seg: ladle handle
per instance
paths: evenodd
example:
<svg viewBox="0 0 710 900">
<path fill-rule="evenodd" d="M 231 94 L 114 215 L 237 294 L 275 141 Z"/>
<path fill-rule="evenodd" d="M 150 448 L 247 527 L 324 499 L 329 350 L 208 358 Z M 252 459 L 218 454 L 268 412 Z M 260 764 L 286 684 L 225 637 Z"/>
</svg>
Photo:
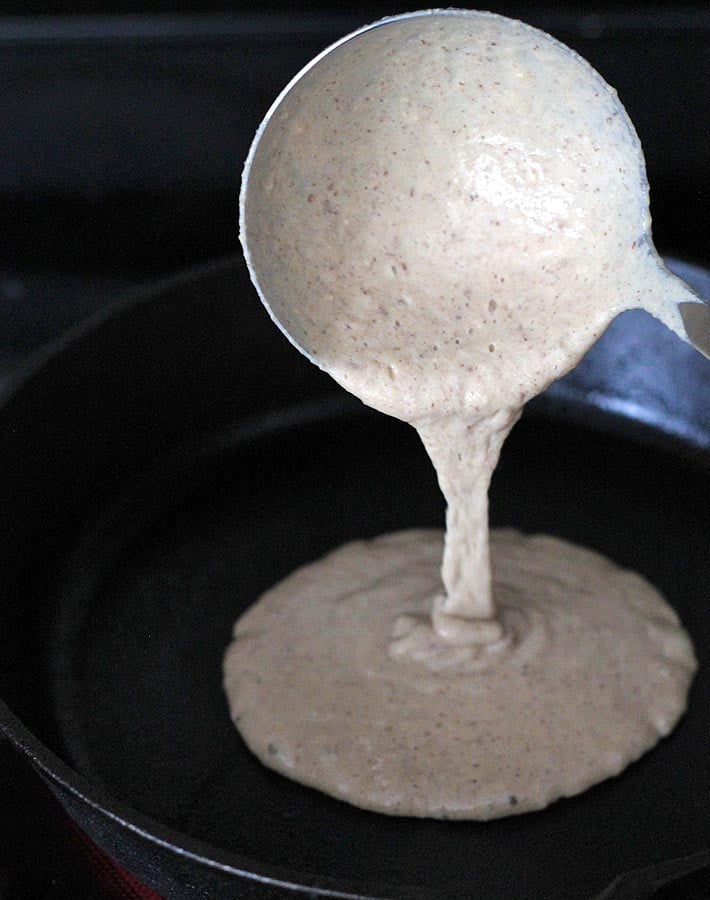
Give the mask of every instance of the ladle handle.
<svg viewBox="0 0 710 900">
<path fill-rule="evenodd" d="M 689 340 L 693 347 L 710 360 L 710 306 L 706 300 L 701 302 L 683 302 L 679 304 L 679 311 Z"/>
</svg>

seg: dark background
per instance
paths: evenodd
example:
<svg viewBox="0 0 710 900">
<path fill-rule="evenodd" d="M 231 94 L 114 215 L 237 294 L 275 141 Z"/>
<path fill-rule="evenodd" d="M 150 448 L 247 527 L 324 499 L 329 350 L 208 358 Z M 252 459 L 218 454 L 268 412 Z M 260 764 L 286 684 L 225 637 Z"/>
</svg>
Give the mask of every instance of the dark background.
<svg viewBox="0 0 710 900">
<path fill-rule="evenodd" d="M 116 275 L 127 286 L 237 249 L 236 205 L 241 167 L 256 126 L 280 88 L 312 55 L 337 37 L 385 13 L 405 10 L 417 4 L 292 3 L 248 4 L 217 13 L 200 4 L 102 4 L 76 2 L 72 10 L 83 15 L 49 16 L 55 4 L 24 4 L 38 15 L 0 19 L 0 216 L 4 237 L 0 245 L 0 345 L 6 360 L 19 358 L 39 339 L 46 339 L 88 313 L 96 302 L 69 285 L 61 302 L 48 300 L 28 316 L 28 300 L 41 273 L 51 294 L 60 291 L 52 276 L 75 274 L 98 296 L 112 295 Z M 661 251 L 700 263 L 707 262 L 710 221 L 708 197 L 710 130 L 710 7 L 704 4 L 535 4 L 491 1 L 482 5 L 545 28 L 583 54 L 620 93 L 645 146 L 651 189 L 655 239 Z M 97 9 L 111 9 L 115 15 L 90 15 Z M 19 13 L 21 5 L 6 4 L 5 9 Z"/>
<path fill-rule="evenodd" d="M 239 173 L 252 133 L 277 90 L 316 51 L 341 34 L 384 13 L 411 8 L 411 4 L 248 4 L 244 13 L 157 14 L 148 19 L 134 14 L 137 5 L 115 4 L 116 16 L 36 16 L 0 22 L 0 74 L 3 132 L 0 142 L 0 219 L 7 225 L 2 257 L 8 262 L 43 261 L 105 271 L 107 265 L 145 270 L 176 267 L 235 249 L 235 207 Z M 707 252 L 706 231 L 695 218 L 707 213 L 710 82 L 710 14 L 706 5 L 585 4 L 552 6 L 490 1 L 484 6 L 539 24 L 581 51 L 620 92 L 646 148 L 657 241 L 663 249 L 701 261 Z M 76 3 L 74 9 L 88 13 L 100 4 Z M 147 8 L 167 9 L 166 3 Z"/>
<path fill-rule="evenodd" d="M 312 55 L 341 35 L 380 16 L 417 8 L 417 3 L 96 3 L 78 1 L 68 10 L 64 3 L 4 3 L 0 10 L 0 378 L 40 346 L 126 291 L 196 263 L 237 251 L 237 199 L 241 167 L 256 126 L 278 91 Z M 710 224 L 710 7 L 700 3 L 614 3 L 546 4 L 487 2 L 480 5 L 543 27 L 582 53 L 618 90 L 639 132 L 646 151 L 656 243 L 663 252 L 708 265 Z M 11 753 L 0 744 L 0 897 L 94 897 L 77 868 L 67 869 L 68 845 L 56 837 L 55 810 Z M 707 888 L 687 881 L 680 897 L 708 897 Z"/>
</svg>

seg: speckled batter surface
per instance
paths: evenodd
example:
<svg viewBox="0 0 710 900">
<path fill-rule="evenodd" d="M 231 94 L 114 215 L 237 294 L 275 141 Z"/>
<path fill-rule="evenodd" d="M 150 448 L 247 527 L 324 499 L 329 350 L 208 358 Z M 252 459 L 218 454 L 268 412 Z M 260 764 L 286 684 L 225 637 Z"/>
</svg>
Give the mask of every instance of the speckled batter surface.
<svg viewBox="0 0 710 900">
<path fill-rule="evenodd" d="M 684 337 L 675 302 L 688 298 L 687 288 L 664 269 L 651 244 L 647 184 L 639 140 L 615 93 L 587 63 L 550 37 L 528 26 L 491 14 L 448 10 L 392 20 L 345 40 L 302 75 L 268 117 L 251 152 L 242 197 L 242 238 L 253 277 L 273 317 L 314 360 L 366 403 L 414 424 L 435 466 L 447 504 L 447 535 L 417 531 L 349 545 L 299 572 L 267 594 L 238 621 L 225 661 L 225 685 L 233 718 L 249 747 L 271 768 L 358 805 L 394 814 L 486 818 L 534 809 L 616 773 L 665 735 L 682 713 L 695 664 L 691 645 L 670 608 L 648 583 L 584 549 L 548 538 L 496 532 L 489 542 L 486 494 L 500 449 L 526 401 L 571 368 L 621 310 L 641 305 Z"/>
<path fill-rule="evenodd" d="M 671 609 L 642 577 L 620 569 L 597 554 L 550 537 L 527 537 L 509 530 L 492 532 L 494 583 L 506 636 L 498 645 L 447 648 L 447 654 L 412 659 L 406 645 L 411 629 L 428 622 L 431 596 L 441 589 L 440 566 L 444 535 L 434 531 L 407 531 L 348 545 L 297 572 L 267 594 L 240 619 L 226 661 L 226 684 L 233 718 L 249 746 L 264 763 L 282 773 L 358 805 L 390 814 L 483 819 L 540 808 L 561 796 L 573 794 L 622 769 L 674 726 L 693 672 L 692 650 Z M 397 620 L 401 637 L 390 640 Z"/>
<path fill-rule="evenodd" d="M 571 368 L 621 310 L 642 305 L 682 334 L 683 328 L 674 300 L 687 298 L 688 289 L 664 269 L 650 242 L 648 187 L 639 139 L 615 91 L 581 57 L 539 30 L 497 15 L 472 13 L 419 16 L 375 27 L 343 43 L 302 76 L 268 120 L 250 164 L 249 180 L 243 195 L 242 235 L 262 293 L 273 314 L 324 369 L 368 404 L 409 421 L 447 413 L 479 416 L 522 404 Z"/>
</svg>

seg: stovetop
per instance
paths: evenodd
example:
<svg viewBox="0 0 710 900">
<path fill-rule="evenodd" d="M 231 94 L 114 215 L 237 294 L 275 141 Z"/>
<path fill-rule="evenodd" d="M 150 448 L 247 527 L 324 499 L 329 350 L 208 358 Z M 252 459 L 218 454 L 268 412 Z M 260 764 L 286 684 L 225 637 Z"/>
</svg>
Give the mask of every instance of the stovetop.
<svg viewBox="0 0 710 900">
<path fill-rule="evenodd" d="M 388 12 L 402 11 L 404 6 L 378 4 L 341 14 L 247 15 L 0 20 L 0 74 L 4 148 L 0 157 L 0 218 L 6 225 L 0 256 L 0 393 L 8 374 L 36 350 L 126 293 L 188 266 L 237 250 L 236 205 L 240 169 L 251 135 L 277 90 L 317 51 L 344 32 Z M 646 146 L 658 242 L 662 250 L 707 264 L 709 218 L 707 148 L 710 144 L 710 82 L 707 78 L 710 14 L 701 4 L 618 7 L 591 14 L 587 5 L 560 7 L 489 2 L 487 8 L 528 19 L 576 47 L 619 89 Z M 114 893 L 97 875 L 95 857 L 42 783 L 16 754 L 0 741 L 0 900 L 99 900 L 140 895 Z M 710 895 L 710 873 L 700 872 L 654 894 L 656 900 L 706 900 Z M 648 96 L 664 107 L 660 117 Z"/>
</svg>

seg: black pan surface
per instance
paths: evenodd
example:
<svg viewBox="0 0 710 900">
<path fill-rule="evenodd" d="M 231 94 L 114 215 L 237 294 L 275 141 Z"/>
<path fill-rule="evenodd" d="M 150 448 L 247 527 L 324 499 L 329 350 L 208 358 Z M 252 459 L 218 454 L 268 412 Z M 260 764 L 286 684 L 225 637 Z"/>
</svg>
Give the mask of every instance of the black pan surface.
<svg viewBox="0 0 710 900">
<path fill-rule="evenodd" d="M 674 605 L 694 639 L 700 665 L 687 714 L 670 737 L 617 778 L 541 811 L 483 824 L 392 818 L 356 809 L 270 772 L 253 759 L 229 721 L 221 686 L 221 661 L 234 619 L 279 577 L 345 541 L 397 528 L 443 524 L 443 503 L 425 453 L 410 427 L 368 411 L 341 393 L 285 344 L 247 290 L 241 264 L 229 262 L 127 307 L 70 339 L 26 376 L 1 413 L 0 459 L 12 477 L 2 487 L 5 556 L 1 563 L 5 644 L 0 662 L 4 697 L 41 743 L 8 714 L 3 723 L 95 838 L 168 898 L 281 896 L 280 884 L 309 893 L 375 897 L 592 898 L 627 872 L 618 897 L 651 896 L 653 879 L 634 879 L 632 871 L 660 865 L 658 877 L 710 862 L 710 764 L 710 632 L 706 609 L 710 576 L 710 425 L 707 402 L 696 398 L 683 430 L 663 422 L 661 401 L 669 385 L 660 358 L 652 368 L 664 381 L 653 392 L 640 358 L 624 360 L 628 377 L 614 403 L 599 389 L 615 352 L 607 340 L 599 372 L 587 360 L 584 384 L 572 381 L 530 408 L 504 448 L 491 493 L 492 524 L 552 533 L 592 547 L 649 577 Z M 699 392 L 710 383 L 703 375 L 689 388 Z M 652 327 L 656 349 L 669 339 Z"/>
</svg>

